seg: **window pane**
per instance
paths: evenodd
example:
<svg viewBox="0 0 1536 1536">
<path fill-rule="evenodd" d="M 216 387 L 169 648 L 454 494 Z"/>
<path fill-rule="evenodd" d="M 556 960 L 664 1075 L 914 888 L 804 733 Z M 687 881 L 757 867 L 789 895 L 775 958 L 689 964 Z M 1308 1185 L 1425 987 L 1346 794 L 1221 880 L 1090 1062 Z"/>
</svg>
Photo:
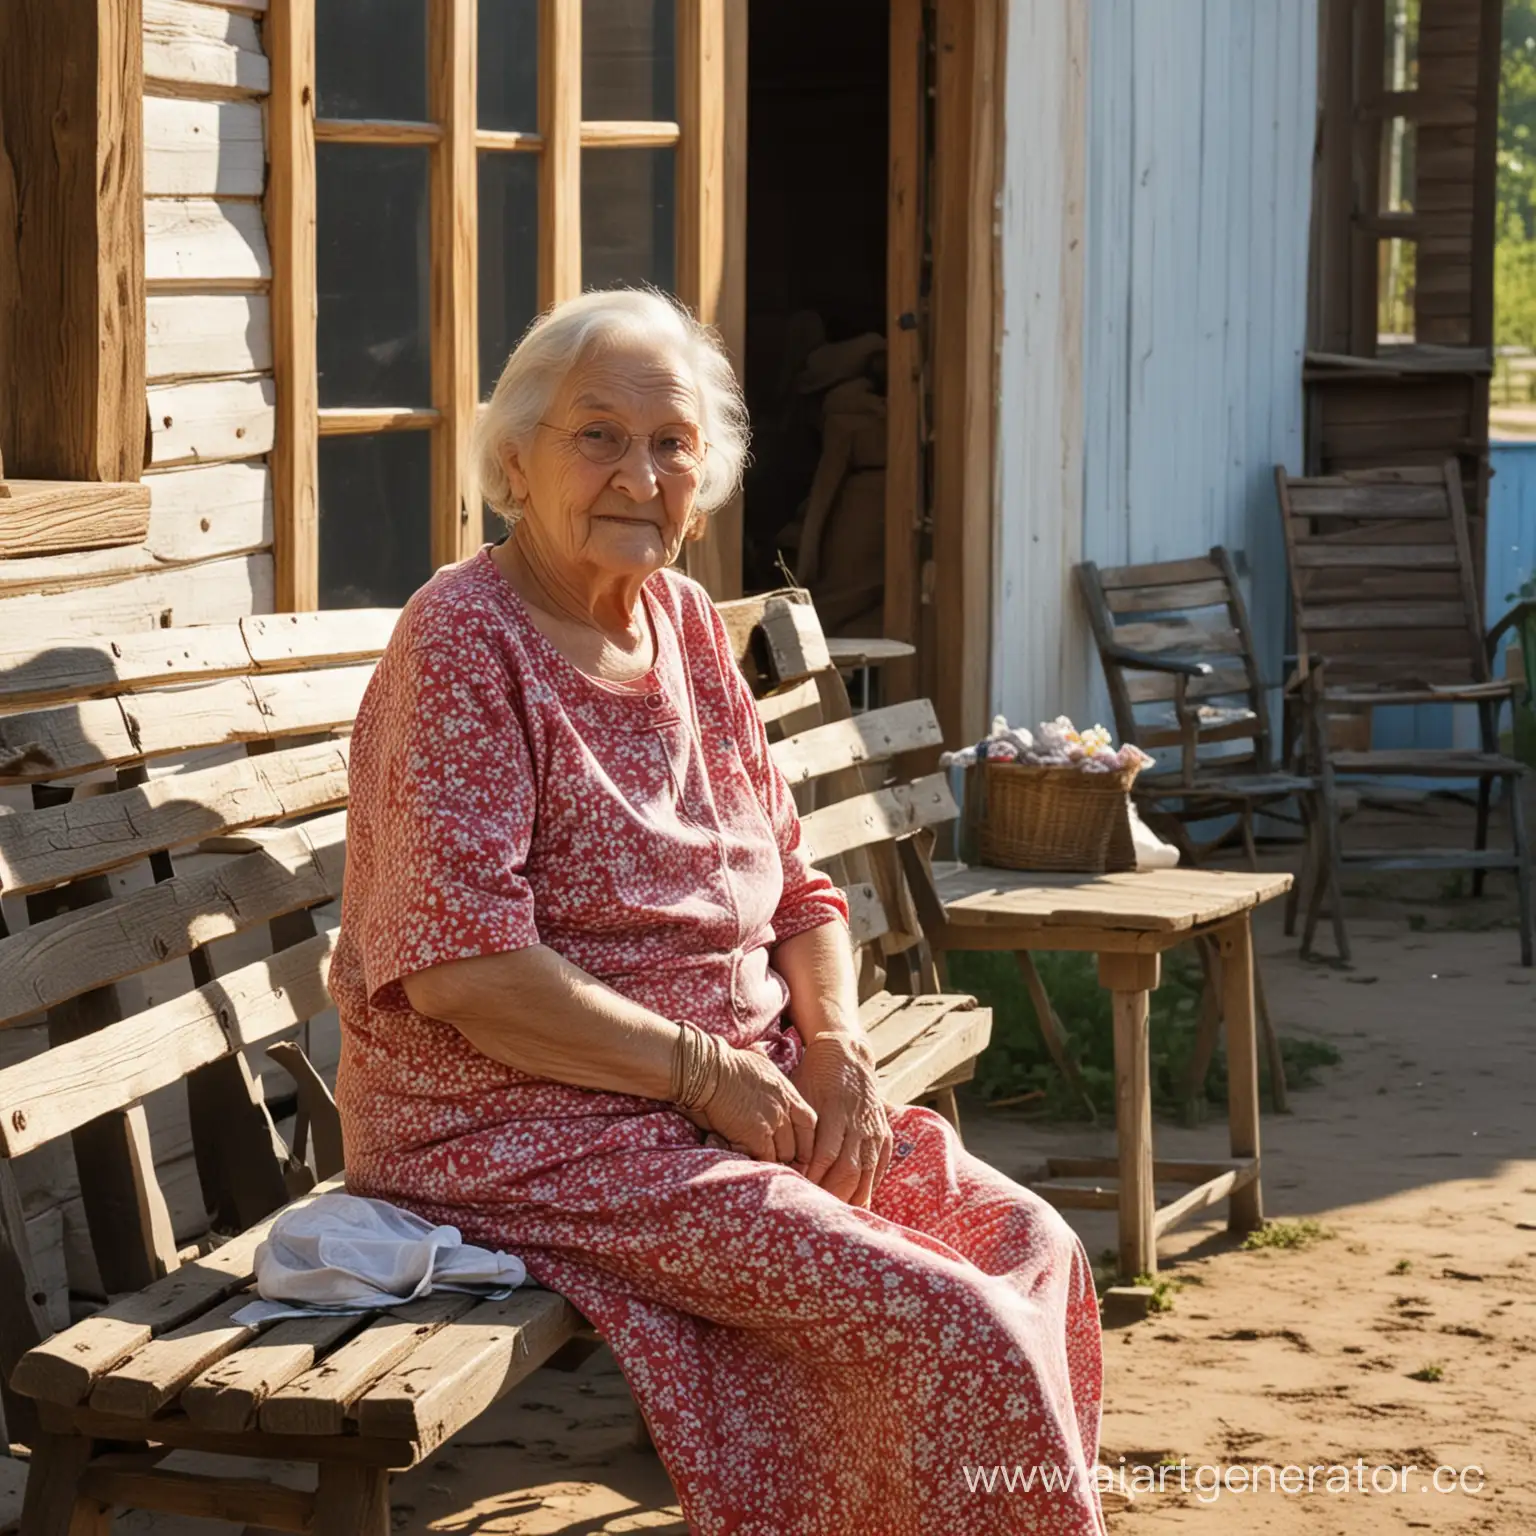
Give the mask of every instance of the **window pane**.
<svg viewBox="0 0 1536 1536">
<path fill-rule="evenodd" d="M 675 0 L 582 0 L 582 117 L 587 120 L 675 120 Z"/>
<path fill-rule="evenodd" d="M 428 147 L 386 147 L 323 143 L 317 146 L 317 228 L 319 396 L 321 406 L 430 405 L 428 321 Z"/>
<path fill-rule="evenodd" d="M 585 289 L 649 283 L 670 291 L 675 285 L 675 163 L 672 149 L 600 149 L 582 151 L 582 279 Z"/>
<path fill-rule="evenodd" d="M 1419 82 L 1419 53 L 1421 10 L 1422 0 L 1382 0 L 1385 12 L 1385 55 L 1384 84 L 1388 90 L 1399 91 L 1417 90 Z"/>
<path fill-rule="evenodd" d="M 426 0 L 321 0 L 315 4 L 317 115 L 323 118 L 378 118 L 424 121 L 427 117 L 427 59 Z"/>
<path fill-rule="evenodd" d="M 319 585 L 321 608 L 399 606 L 431 576 L 430 539 L 430 431 L 410 431 L 354 437 L 324 437 L 319 444 Z"/>
<path fill-rule="evenodd" d="M 538 297 L 538 156 L 519 152 L 485 152 L 479 156 L 479 393 L 483 398 L 495 383 L 513 346 L 536 313 Z"/>
<path fill-rule="evenodd" d="M 538 126 L 537 106 L 538 0 L 478 0 L 478 123 L 483 128 L 505 131 L 536 131 Z"/>
</svg>

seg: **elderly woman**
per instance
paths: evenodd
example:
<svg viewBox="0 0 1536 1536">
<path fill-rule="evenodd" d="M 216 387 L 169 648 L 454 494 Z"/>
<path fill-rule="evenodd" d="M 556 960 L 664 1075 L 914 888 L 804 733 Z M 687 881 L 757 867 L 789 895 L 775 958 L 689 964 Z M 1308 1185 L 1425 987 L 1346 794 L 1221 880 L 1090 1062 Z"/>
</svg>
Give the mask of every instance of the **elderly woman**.
<svg viewBox="0 0 1536 1536">
<path fill-rule="evenodd" d="M 363 701 L 353 739 L 349 850 L 341 933 L 331 977 L 345 1036 L 338 1088 L 351 1186 L 522 1256 L 532 1277 L 570 1298 L 613 1348 L 698 1536 L 909 1536 L 1103 1532 L 1095 1488 L 1101 1369 L 1096 1299 L 1082 1243 L 1046 1204 L 963 1150 L 951 1126 L 927 1108 L 884 1106 L 862 1032 L 843 895 L 802 854 L 796 811 L 710 598 L 672 568 L 686 539 L 736 490 L 746 451 L 745 409 L 714 336 L 659 295 L 619 290 L 584 294 L 540 318 L 509 359 L 482 421 L 477 457 L 484 495 L 512 527 L 508 539 L 436 574 L 408 603 Z M 1001 1465 L 1030 1483 L 971 1486 Z"/>
</svg>

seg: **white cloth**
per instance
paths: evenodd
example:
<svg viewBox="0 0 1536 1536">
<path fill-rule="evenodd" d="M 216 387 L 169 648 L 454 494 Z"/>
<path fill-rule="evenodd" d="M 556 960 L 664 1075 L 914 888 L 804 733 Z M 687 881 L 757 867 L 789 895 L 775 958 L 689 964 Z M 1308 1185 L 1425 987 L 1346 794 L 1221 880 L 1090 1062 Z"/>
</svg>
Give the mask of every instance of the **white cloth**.
<svg viewBox="0 0 1536 1536">
<path fill-rule="evenodd" d="M 363 1312 L 396 1306 L 437 1290 L 460 1291 L 500 1300 L 527 1280 L 526 1268 L 517 1257 L 464 1244 L 457 1228 L 433 1225 L 386 1202 L 339 1193 L 328 1193 L 280 1215 L 255 1255 L 255 1275 L 260 1298 L 233 1315 L 237 1324 L 253 1325 L 279 1317 Z"/>
</svg>

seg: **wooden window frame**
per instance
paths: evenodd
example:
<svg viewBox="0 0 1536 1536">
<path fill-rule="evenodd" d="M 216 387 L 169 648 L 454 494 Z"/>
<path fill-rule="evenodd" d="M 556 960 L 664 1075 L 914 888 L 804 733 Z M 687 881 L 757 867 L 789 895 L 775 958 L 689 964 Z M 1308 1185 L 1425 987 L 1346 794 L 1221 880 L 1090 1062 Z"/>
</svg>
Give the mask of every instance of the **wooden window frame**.
<svg viewBox="0 0 1536 1536">
<path fill-rule="evenodd" d="M 743 266 L 745 137 L 744 114 L 727 124 L 726 100 L 744 100 L 747 0 L 677 0 L 678 122 L 584 122 L 581 118 L 581 0 L 540 0 L 537 132 L 519 133 L 480 129 L 476 118 L 476 0 L 428 0 L 428 121 L 316 119 L 314 0 L 269 0 L 266 35 L 272 73 L 267 219 L 273 266 L 272 310 L 277 422 L 272 468 L 277 609 L 295 612 L 319 607 L 318 449 L 320 436 L 426 430 L 432 441 L 430 532 L 433 567 L 465 558 L 480 544 L 480 508 L 469 452 L 478 399 L 493 381 L 478 380 L 477 158 L 481 151 L 539 156 L 539 309 L 581 292 L 581 150 L 591 148 L 675 147 L 677 155 L 677 292 L 697 316 L 719 329 L 738 363 L 745 331 Z M 429 408 L 318 407 L 315 147 L 317 142 L 428 146 L 429 155 Z M 707 537 L 687 549 L 688 568 L 719 598 L 740 592 L 740 504 L 715 514 Z"/>
</svg>

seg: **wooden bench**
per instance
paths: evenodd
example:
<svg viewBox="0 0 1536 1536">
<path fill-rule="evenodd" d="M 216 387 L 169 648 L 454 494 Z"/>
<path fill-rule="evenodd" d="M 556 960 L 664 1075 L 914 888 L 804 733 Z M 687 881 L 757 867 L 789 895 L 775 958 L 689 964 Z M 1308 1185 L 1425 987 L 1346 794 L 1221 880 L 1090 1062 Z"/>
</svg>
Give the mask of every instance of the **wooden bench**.
<svg viewBox="0 0 1536 1536">
<path fill-rule="evenodd" d="M 35 785 L 35 807 L 0 816 L 0 890 L 27 898 L 29 927 L 0 939 L 0 1026 L 48 1015 L 48 1049 L 0 1070 L 0 1357 L 9 1437 L 33 1448 L 22 1527 L 25 1536 L 102 1536 L 121 1507 L 195 1514 L 276 1530 L 381 1536 L 390 1531 L 388 1472 L 415 1465 L 540 1365 L 595 1347 L 590 1329 L 561 1295 L 530 1286 L 497 1303 L 441 1294 L 368 1319 L 288 1319 L 258 1331 L 231 1320 L 251 1290 L 255 1250 L 280 1207 L 342 1183 L 335 1108 L 293 1037 L 324 1010 L 335 923 L 324 911 L 342 890 L 349 727 L 395 613 L 355 611 L 266 617 L 0 656 L 0 783 Z M 932 994 L 935 973 L 891 839 L 956 814 L 942 776 L 897 782 L 892 758 L 939 742 L 932 708 L 910 703 L 853 718 L 811 610 L 794 594 L 722 606 L 786 773 L 796 785 L 814 858 L 847 888 L 860 952 L 862 1008 L 890 1102 L 931 1098 L 953 1118 L 953 1091 L 989 1039 L 990 1014 L 966 997 Z M 11 1160 L 70 1136 L 108 1305 L 57 1334 L 41 1308 Z M 143 1099 L 184 1086 L 211 1230 L 195 1249 L 177 1248 L 151 1153 Z M 158 1462 L 178 1448 L 318 1464 L 316 1492 L 165 1469 Z M 301 1111 L 291 1147 L 278 1136 L 248 1055 L 271 1046 L 297 1075 Z M 191 963 L 191 989 L 133 1012 L 123 982 L 169 962 Z M 241 936 L 263 952 L 231 967 L 209 946 Z M 153 882 L 121 891 L 121 871 L 148 866 Z"/>
</svg>

